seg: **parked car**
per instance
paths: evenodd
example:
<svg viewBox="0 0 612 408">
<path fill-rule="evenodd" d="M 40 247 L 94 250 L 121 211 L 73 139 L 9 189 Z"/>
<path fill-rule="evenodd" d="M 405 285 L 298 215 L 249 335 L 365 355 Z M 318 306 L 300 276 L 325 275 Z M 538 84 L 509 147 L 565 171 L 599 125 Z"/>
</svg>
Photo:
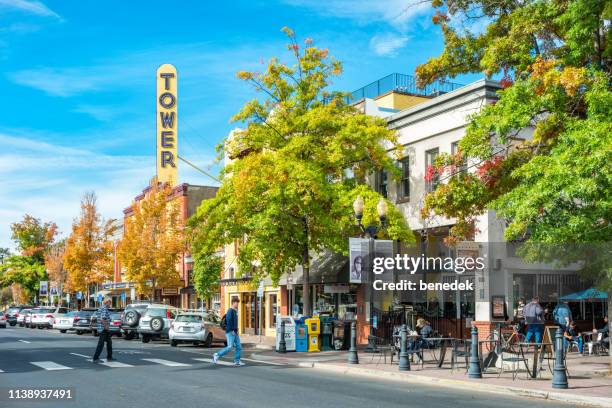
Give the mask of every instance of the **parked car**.
<svg viewBox="0 0 612 408">
<path fill-rule="evenodd" d="M 5 328 L 7 327 L 7 314 L 3 312 L 0 312 L 0 327 Z"/>
<path fill-rule="evenodd" d="M 214 341 L 221 342 L 226 342 L 225 331 L 220 326 L 218 316 L 212 314 L 193 312 L 179 313 L 174 322 L 170 325 L 169 336 L 171 346 L 175 347 L 178 343 L 189 342 L 195 345 L 204 344 L 205 347 L 211 347 Z"/>
<path fill-rule="evenodd" d="M 55 318 L 63 316 L 71 310 L 66 307 L 52 307 L 42 307 L 34 309 L 32 313 L 31 325 L 40 328 L 38 329 L 47 328 L 52 328 Z"/>
<path fill-rule="evenodd" d="M 131 340 L 138 335 L 138 327 L 140 319 L 145 310 L 149 307 L 150 303 L 136 303 L 127 305 L 122 315 L 122 321 L 120 326 L 122 334 L 126 340 Z"/>
<path fill-rule="evenodd" d="M 172 306 L 166 305 L 149 305 L 139 320 L 138 329 L 138 333 L 143 343 L 147 343 L 152 339 L 157 339 L 168 338 L 170 326 L 176 317 L 178 312 L 178 309 Z"/>
<path fill-rule="evenodd" d="M 21 309 L 17 317 L 17 324 L 21 327 L 25 326 L 25 317 L 30 315 L 32 310 L 31 308 L 27 308 L 25 309 Z"/>
<path fill-rule="evenodd" d="M 31 325 L 31 320 L 32 312 L 34 309 L 35 308 L 29 310 L 31 311 L 25 315 L 24 318 L 24 326 L 28 328 L 33 328 Z"/>
<path fill-rule="evenodd" d="M 111 316 L 111 329 L 111 334 L 115 334 L 121 335 L 120 327 L 121 325 L 121 313 L 124 311 L 121 309 L 109 309 Z M 98 327 L 98 311 L 96 310 L 92 315 L 90 319 L 90 328 L 93 335 L 97 337 L 99 335 L 97 325 Z M 113 324 L 118 318 L 119 324 Z"/>
<path fill-rule="evenodd" d="M 78 312 L 76 311 L 70 311 L 64 315 L 56 317 L 53 324 L 53 329 L 58 329 L 61 333 L 65 333 L 73 327 L 74 319 Z"/>
<path fill-rule="evenodd" d="M 45 306 L 39 307 L 33 309 L 31 314 L 30 327 L 35 328 L 36 327 L 40 329 L 45 328 L 52 327 L 52 322 L 54 318 L 55 307 L 50 307 Z"/>
<path fill-rule="evenodd" d="M 72 330 L 74 330 L 77 335 L 81 335 L 86 332 L 91 332 L 90 325 L 90 319 L 92 315 L 96 310 L 94 309 L 82 309 L 76 313 L 73 319 L 73 325 Z"/>
<path fill-rule="evenodd" d="M 30 306 L 24 305 L 20 305 L 18 306 L 13 306 L 9 307 L 6 313 L 7 313 L 7 323 L 11 325 L 9 326 L 14 326 L 17 324 L 17 320 L 22 309 L 31 308 Z"/>
</svg>

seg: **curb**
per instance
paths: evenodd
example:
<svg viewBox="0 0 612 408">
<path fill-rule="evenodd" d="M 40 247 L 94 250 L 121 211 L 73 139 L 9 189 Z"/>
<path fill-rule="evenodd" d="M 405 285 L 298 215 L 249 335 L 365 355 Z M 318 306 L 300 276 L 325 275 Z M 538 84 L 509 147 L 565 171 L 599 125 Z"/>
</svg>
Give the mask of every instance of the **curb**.
<svg viewBox="0 0 612 408">
<path fill-rule="evenodd" d="M 302 358 L 287 358 L 280 355 L 278 356 L 269 356 L 264 354 L 256 353 L 251 355 L 251 358 L 261 361 L 278 361 L 280 359 L 287 364 L 296 364 L 301 363 L 308 364 L 318 362 L 330 361 L 337 360 L 344 360 L 345 358 L 343 357 L 324 355 L 325 351 L 321 353 L 316 353 L 316 355 L 320 357 Z"/>
<path fill-rule="evenodd" d="M 322 364 L 315 362 L 299 362 L 298 367 L 319 369 L 331 372 L 378 378 L 382 378 L 405 382 L 418 383 L 438 384 L 453 388 L 459 388 L 463 390 L 470 389 L 478 389 L 479 391 L 516 396 L 528 397 L 577 404 L 585 406 L 612 408 L 612 398 L 582 396 L 574 394 L 566 394 L 552 391 L 532 390 L 528 390 L 516 387 L 495 385 L 458 380 L 434 378 L 415 374 L 409 374 L 401 372 L 395 372 L 383 371 L 366 368 L 341 366 L 332 364 Z"/>
</svg>

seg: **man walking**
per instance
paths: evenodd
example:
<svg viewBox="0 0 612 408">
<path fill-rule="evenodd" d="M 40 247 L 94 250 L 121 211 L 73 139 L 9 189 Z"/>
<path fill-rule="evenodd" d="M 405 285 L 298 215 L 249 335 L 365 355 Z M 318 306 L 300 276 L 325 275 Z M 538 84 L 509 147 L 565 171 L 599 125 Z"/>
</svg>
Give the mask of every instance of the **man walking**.
<svg viewBox="0 0 612 408">
<path fill-rule="evenodd" d="M 540 344 L 542 340 L 542 337 L 544 329 L 544 320 L 543 315 L 544 311 L 539 302 L 539 298 L 536 296 L 524 308 L 524 314 L 526 322 L 528 325 L 527 333 L 525 338 L 525 342 L 529 343 L 534 336 L 535 338 L 535 343 Z"/>
<path fill-rule="evenodd" d="M 553 312 L 553 317 L 556 323 L 563 331 L 567 331 L 570 326 L 570 322 L 573 321 L 572 314 L 567 301 L 562 302 L 558 303 Z"/>
<path fill-rule="evenodd" d="M 227 346 L 213 355 L 213 360 L 216 365 L 219 358 L 230 352 L 233 347 L 235 347 L 235 351 L 234 360 L 235 366 L 240 366 L 245 365 L 240 361 L 241 353 L 241 348 L 240 339 L 238 333 L 238 313 L 237 311 L 239 303 L 239 299 L 235 296 L 231 301 L 231 307 L 227 312 L 225 316 L 225 326 Z"/>
<path fill-rule="evenodd" d="M 97 310 L 97 328 L 99 336 L 97 347 L 93 359 L 94 363 L 99 361 L 99 357 L 106 341 L 107 361 L 112 361 L 112 345 L 111 334 L 109 330 L 110 322 L 111 318 L 109 308 L 111 301 L 108 297 L 103 302 L 102 306 Z"/>
</svg>

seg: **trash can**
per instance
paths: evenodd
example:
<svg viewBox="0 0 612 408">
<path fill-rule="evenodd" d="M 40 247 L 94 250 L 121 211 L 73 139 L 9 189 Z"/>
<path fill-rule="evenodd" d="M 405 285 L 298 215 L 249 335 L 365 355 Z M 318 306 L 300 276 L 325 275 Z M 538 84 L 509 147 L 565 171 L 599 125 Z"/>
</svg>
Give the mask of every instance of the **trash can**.
<svg viewBox="0 0 612 408">
<path fill-rule="evenodd" d="M 285 321 L 285 335 L 286 351 L 296 351 L 296 324 L 294 319 L 290 316 L 282 316 L 277 320 L 276 331 L 276 351 L 279 350 L 281 334 L 281 322 Z"/>
<path fill-rule="evenodd" d="M 321 351 L 329 351 L 333 349 L 333 323 L 335 319 L 331 316 L 321 316 Z"/>
<path fill-rule="evenodd" d="M 306 325 L 308 330 L 308 352 L 320 352 L 320 340 L 319 338 L 321 325 L 320 317 L 316 316 L 305 320 Z"/>
<path fill-rule="evenodd" d="M 308 330 L 306 324 L 296 324 L 296 352 L 308 352 Z"/>
</svg>

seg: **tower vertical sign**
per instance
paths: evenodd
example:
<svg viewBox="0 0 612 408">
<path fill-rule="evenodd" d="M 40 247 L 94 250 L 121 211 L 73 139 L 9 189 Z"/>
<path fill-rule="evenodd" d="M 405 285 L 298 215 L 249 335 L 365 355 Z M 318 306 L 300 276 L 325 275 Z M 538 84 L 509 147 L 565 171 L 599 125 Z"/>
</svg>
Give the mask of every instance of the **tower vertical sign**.
<svg viewBox="0 0 612 408">
<path fill-rule="evenodd" d="M 178 153 L 177 147 L 178 137 L 177 107 L 178 103 L 177 90 L 177 72 L 175 67 L 170 64 L 162 64 L 157 71 L 157 180 L 164 183 L 166 182 L 173 186 L 177 185 L 178 179 L 178 171 L 177 167 Z"/>
</svg>

